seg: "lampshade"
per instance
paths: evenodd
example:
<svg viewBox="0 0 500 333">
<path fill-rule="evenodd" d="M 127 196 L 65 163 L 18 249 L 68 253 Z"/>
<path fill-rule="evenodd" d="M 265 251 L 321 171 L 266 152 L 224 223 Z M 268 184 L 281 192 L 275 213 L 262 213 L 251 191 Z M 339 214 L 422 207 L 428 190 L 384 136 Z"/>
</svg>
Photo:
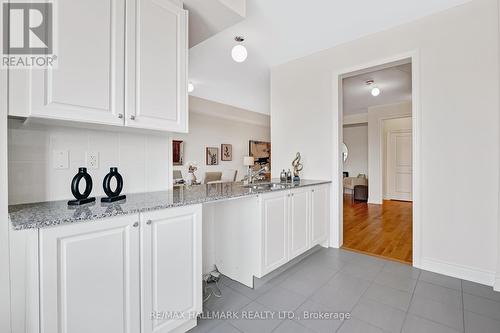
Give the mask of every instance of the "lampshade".
<svg viewBox="0 0 500 333">
<path fill-rule="evenodd" d="M 253 166 L 254 164 L 254 157 L 246 156 L 245 155 L 243 162 L 244 165 L 247 166 Z"/>
</svg>

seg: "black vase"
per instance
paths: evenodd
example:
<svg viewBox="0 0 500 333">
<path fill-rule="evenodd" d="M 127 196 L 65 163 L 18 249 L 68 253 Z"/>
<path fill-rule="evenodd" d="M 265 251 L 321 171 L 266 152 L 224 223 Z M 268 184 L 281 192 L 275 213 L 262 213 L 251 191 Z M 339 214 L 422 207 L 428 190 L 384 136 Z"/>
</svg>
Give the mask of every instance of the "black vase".
<svg viewBox="0 0 500 333">
<path fill-rule="evenodd" d="M 122 176 L 118 172 L 118 168 L 114 167 L 111 167 L 109 172 L 103 180 L 103 189 L 107 197 L 101 198 L 101 202 L 113 202 L 125 199 L 127 197 L 124 195 L 120 195 L 123 188 L 123 180 Z M 114 191 L 111 188 L 111 181 L 114 177 L 117 183 L 116 188 Z"/>
<path fill-rule="evenodd" d="M 71 191 L 76 200 L 72 200 L 68 201 L 68 205 L 72 206 L 85 204 L 91 202 L 95 202 L 95 197 L 89 197 L 92 190 L 93 184 L 91 176 L 87 173 L 87 169 L 83 167 L 80 167 L 78 172 L 72 180 L 71 185 Z M 82 179 L 84 179 L 86 183 L 85 189 L 83 193 L 80 193 L 79 184 Z"/>
</svg>

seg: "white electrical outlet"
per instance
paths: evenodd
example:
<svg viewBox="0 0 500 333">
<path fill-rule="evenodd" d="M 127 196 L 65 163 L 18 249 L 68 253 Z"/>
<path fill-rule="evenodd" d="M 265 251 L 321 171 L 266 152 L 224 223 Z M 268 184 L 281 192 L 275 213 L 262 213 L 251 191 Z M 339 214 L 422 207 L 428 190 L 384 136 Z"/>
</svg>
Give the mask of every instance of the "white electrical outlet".
<svg viewBox="0 0 500 333">
<path fill-rule="evenodd" d="M 69 154 L 68 150 L 53 150 L 53 168 L 56 169 L 68 169 L 69 167 Z"/>
<path fill-rule="evenodd" d="M 92 169 L 98 169 L 99 165 L 99 153 L 97 152 L 86 152 L 86 162 L 87 168 Z"/>
</svg>

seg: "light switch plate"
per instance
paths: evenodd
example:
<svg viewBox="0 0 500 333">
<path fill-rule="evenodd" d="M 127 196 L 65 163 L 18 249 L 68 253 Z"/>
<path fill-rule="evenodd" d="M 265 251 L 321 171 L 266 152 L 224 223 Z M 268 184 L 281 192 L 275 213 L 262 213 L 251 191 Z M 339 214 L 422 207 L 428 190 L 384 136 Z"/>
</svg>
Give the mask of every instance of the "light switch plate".
<svg viewBox="0 0 500 333">
<path fill-rule="evenodd" d="M 54 169 L 68 169 L 69 167 L 69 151 L 67 150 L 53 150 L 53 165 Z"/>
<path fill-rule="evenodd" d="M 87 168 L 92 169 L 98 169 L 99 165 L 99 153 L 97 152 L 86 152 L 86 162 Z"/>
</svg>

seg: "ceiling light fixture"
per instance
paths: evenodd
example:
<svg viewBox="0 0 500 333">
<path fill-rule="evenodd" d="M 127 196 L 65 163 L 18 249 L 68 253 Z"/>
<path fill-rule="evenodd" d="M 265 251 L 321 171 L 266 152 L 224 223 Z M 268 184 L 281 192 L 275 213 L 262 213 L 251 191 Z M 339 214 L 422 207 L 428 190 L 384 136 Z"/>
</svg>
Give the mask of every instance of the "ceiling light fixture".
<svg viewBox="0 0 500 333">
<path fill-rule="evenodd" d="M 241 44 L 236 44 L 232 49 L 231 54 L 234 61 L 240 63 L 244 62 L 247 58 L 248 54 L 247 50 L 245 46 Z M 235 39 L 236 42 L 241 43 L 245 40 L 244 37 L 240 36 L 236 36 Z"/>
<path fill-rule="evenodd" d="M 193 92 L 195 88 L 193 83 L 191 82 L 188 83 L 188 87 L 187 89 L 189 93 Z"/>
<path fill-rule="evenodd" d="M 368 80 L 367 82 L 366 80 L 366 85 L 369 86 L 373 86 L 371 90 L 371 95 L 375 97 L 379 96 L 381 92 L 381 90 L 377 87 L 373 85 L 375 84 L 374 80 Z"/>
</svg>

